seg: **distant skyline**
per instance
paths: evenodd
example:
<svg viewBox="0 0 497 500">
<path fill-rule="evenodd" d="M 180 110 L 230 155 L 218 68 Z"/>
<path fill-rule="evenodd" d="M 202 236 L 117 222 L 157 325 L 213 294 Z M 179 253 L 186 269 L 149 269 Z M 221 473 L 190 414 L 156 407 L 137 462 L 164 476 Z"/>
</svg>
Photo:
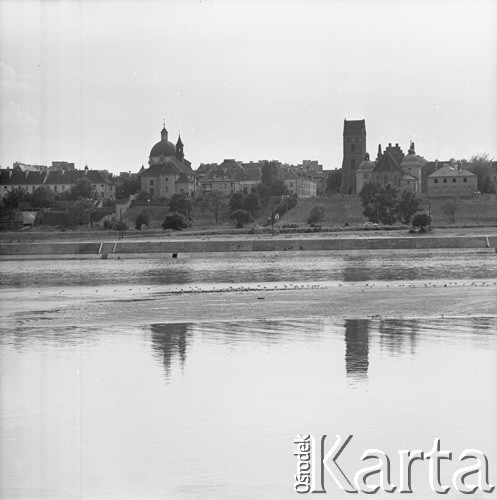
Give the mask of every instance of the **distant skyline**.
<svg viewBox="0 0 497 500">
<path fill-rule="evenodd" d="M 270 159 L 296 164 L 305 159 L 318 160 L 326 169 L 341 168 L 343 120 L 366 119 L 367 149 L 375 159 L 378 144 L 399 143 L 406 154 L 410 139 L 416 143 L 416 152 L 429 160 L 463 159 L 485 151 L 497 160 L 497 2 L 493 0 L 399 0 L 189 1 L 17 1 L 1 0 L 0 11 L 0 166 L 7 169 L 15 161 L 47 165 L 54 161 L 74 162 L 78 168 L 106 169 L 112 172 L 136 171 L 147 162 L 150 149 L 159 139 L 164 119 L 170 140 L 175 144 L 180 130 L 186 155 L 195 170 L 202 163 L 222 162 L 226 157 L 244 161 Z"/>
</svg>

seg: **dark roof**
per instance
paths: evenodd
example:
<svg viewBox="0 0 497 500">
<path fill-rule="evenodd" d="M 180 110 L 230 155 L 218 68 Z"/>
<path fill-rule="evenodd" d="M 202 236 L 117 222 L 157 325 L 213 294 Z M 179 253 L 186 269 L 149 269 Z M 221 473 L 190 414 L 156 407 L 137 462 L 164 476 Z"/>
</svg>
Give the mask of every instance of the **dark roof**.
<svg viewBox="0 0 497 500">
<path fill-rule="evenodd" d="M 457 167 L 449 165 L 444 165 L 443 167 L 437 170 L 428 177 L 476 177 L 475 175 L 467 170 L 463 169 L 458 169 Z"/>
<path fill-rule="evenodd" d="M 66 184 L 75 184 L 81 178 L 86 177 L 92 184 L 98 184 L 113 183 L 106 173 L 95 170 L 68 170 L 64 171 L 54 170 L 47 173 L 30 171 L 23 172 L 19 170 L 1 170 L 0 177 L 0 183 L 3 185 L 39 185 L 46 184 L 51 185 Z"/>
<path fill-rule="evenodd" d="M 97 170 L 66 170 L 64 171 L 49 171 L 49 172 L 45 181 L 46 184 L 74 184 L 81 178 L 87 178 L 92 184 L 98 184 L 113 183 L 108 177 L 107 174 Z"/>
<path fill-rule="evenodd" d="M 224 180 L 237 181 L 244 180 L 245 172 L 241 164 L 237 162 L 233 159 L 226 159 L 219 165 L 215 165 L 210 168 L 204 178 L 204 180 Z"/>
<path fill-rule="evenodd" d="M 46 174 L 45 172 L 27 171 L 16 170 L 10 169 L 2 169 L 0 172 L 0 185 L 39 185 L 43 184 Z"/>
<path fill-rule="evenodd" d="M 344 120 L 344 135 L 365 135 L 366 133 L 365 124 L 365 120 Z"/>
<path fill-rule="evenodd" d="M 0 170 L 0 183 L 3 185 L 9 185 L 26 184 L 26 177 L 25 173 L 19 170 L 5 169 Z"/>
<path fill-rule="evenodd" d="M 389 151 L 385 151 L 377 161 L 377 164 L 373 171 L 375 172 L 384 171 L 390 171 L 401 170 L 398 163 L 394 157 Z"/>
<path fill-rule="evenodd" d="M 30 171 L 26 181 L 28 181 L 26 183 L 30 185 L 39 185 L 43 184 L 46 176 L 46 172 L 40 172 Z"/>
<path fill-rule="evenodd" d="M 161 140 L 153 146 L 150 152 L 150 157 L 155 157 L 162 156 L 167 157 L 176 155 L 176 147 L 172 143 L 167 140 Z"/>
</svg>

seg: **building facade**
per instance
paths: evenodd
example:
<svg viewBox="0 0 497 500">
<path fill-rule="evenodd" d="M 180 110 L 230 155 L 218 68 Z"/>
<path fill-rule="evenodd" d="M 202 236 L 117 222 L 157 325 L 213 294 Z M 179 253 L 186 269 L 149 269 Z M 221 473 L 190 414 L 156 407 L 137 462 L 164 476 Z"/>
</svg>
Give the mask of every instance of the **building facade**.
<svg viewBox="0 0 497 500">
<path fill-rule="evenodd" d="M 78 170 L 74 169 L 68 170 L 50 169 L 47 171 L 35 171 L 29 170 L 23 171 L 15 168 L 11 169 L 2 169 L 0 172 L 0 199 L 4 199 L 9 192 L 20 188 L 31 194 L 37 188 L 41 186 L 47 187 L 55 193 L 60 195 L 70 190 L 80 179 L 84 178 L 88 179 L 100 199 L 115 199 L 116 195 L 116 185 L 111 175 L 104 170 L 90 170 L 86 166 L 84 170 Z"/>
<path fill-rule="evenodd" d="M 436 197 L 466 197 L 473 196 L 477 191 L 477 176 L 467 170 L 461 168 L 457 163 L 453 165 L 446 165 L 436 171 L 428 176 L 428 195 Z"/>
<path fill-rule="evenodd" d="M 367 151 L 366 144 L 366 135 L 365 120 L 356 120 L 350 121 L 344 120 L 343 143 L 342 181 L 340 189 L 340 194 L 357 194 L 357 183 L 356 174 L 360 164 L 363 160 Z"/>
<path fill-rule="evenodd" d="M 191 169 L 191 163 L 185 159 L 184 152 L 184 145 L 179 135 L 176 146 L 168 140 L 168 132 L 164 125 L 161 131 L 161 140 L 152 147 L 149 157 L 148 167 L 146 170 L 143 166 L 139 173 L 142 191 L 148 193 L 151 199 L 158 199 L 169 198 L 176 194 L 184 193 L 193 195 L 197 189 L 197 185 L 195 172 Z"/>
</svg>

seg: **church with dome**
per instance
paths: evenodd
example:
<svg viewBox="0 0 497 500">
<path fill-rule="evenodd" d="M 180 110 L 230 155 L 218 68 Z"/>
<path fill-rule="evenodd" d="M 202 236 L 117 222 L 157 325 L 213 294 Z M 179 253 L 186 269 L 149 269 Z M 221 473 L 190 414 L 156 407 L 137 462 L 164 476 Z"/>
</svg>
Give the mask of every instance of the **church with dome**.
<svg viewBox="0 0 497 500">
<path fill-rule="evenodd" d="M 357 193 L 359 193 L 365 184 L 369 182 L 378 183 L 384 185 L 390 184 L 402 190 L 409 190 L 415 193 L 420 193 L 422 190 L 422 178 L 427 161 L 422 157 L 416 154 L 415 150 L 415 146 L 412 141 L 406 156 L 398 144 L 393 145 L 390 142 L 383 152 L 380 144 L 378 147 L 378 152 L 376 161 L 370 160 L 369 154 L 366 153 L 356 172 L 356 183 Z"/>
<path fill-rule="evenodd" d="M 193 195 L 196 191 L 196 176 L 191 167 L 191 163 L 185 159 L 184 152 L 184 146 L 180 135 L 175 145 L 168 140 L 168 132 L 164 125 L 161 131 L 161 140 L 154 145 L 150 152 L 148 164 L 148 168 L 142 167 L 139 173 L 142 191 L 148 193 L 151 199 L 169 198 L 176 194 L 184 193 Z"/>
</svg>

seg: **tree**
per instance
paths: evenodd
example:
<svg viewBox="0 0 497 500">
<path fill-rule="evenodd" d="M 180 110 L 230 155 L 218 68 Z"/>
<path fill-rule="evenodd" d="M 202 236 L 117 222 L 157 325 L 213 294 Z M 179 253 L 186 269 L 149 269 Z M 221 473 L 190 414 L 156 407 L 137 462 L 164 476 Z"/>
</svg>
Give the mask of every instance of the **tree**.
<svg viewBox="0 0 497 500">
<path fill-rule="evenodd" d="M 191 212 L 192 208 L 192 202 L 191 198 L 188 194 L 184 193 L 174 194 L 169 202 L 169 207 L 172 212 L 177 212 L 186 216 L 190 217 Z"/>
<path fill-rule="evenodd" d="M 210 211 L 214 216 L 217 224 L 219 213 L 226 205 L 226 201 L 223 193 L 219 191 L 210 191 L 203 199 L 201 205 L 203 210 Z"/>
<path fill-rule="evenodd" d="M 261 169 L 261 183 L 270 189 L 277 175 L 277 166 L 276 162 L 272 161 L 265 161 Z"/>
<path fill-rule="evenodd" d="M 150 224 L 150 217 L 148 213 L 144 210 L 136 217 L 135 222 L 135 228 L 139 230 L 141 230 L 143 225 L 144 226 L 149 226 Z"/>
<path fill-rule="evenodd" d="M 477 185 L 478 189 L 481 193 L 485 193 L 492 192 L 493 184 L 490 179 L 490 170 L 491 160 L 488 153 L 483 153 L 472 156 L 469 161 L 466 165 L 467 170 L 473 173 L 477 176 Z M 486 177 L 489 177 L 490 183 L 486 181 Z M 491 191 L 487 191 L 488 188 Z"/>
<path fill-rule="evenodd" d="M 282 196 L 288 194 L 288 189 L 283 179 L 279 178 L 275 178 L 273 181 L 272 186 L 271 184 L 270 192 L 272 196 Z"/>
<path fill-rule="evenodd" d="M 74 225 L 82 225 L 86 224 L 91 225 L 91 217 L 95 210 L 93 201 L 82 197 L 81 196 L 73 205 L 70 210 L 70 218 Z"/>
<path fill-rule="evenodd" d="M 75 185 L 72 186 L 70 193 L 70 198 L 74 200 L 80 198 L 92 199 L 96 198 L 96 191 L 91 182 L 87 178 L 83 177 L 77 180 Z"/>
<path fill-rule="evenodd" d="M 266 201 L 270 198 L 271 194 L 271 187 L 269 187 L 261 182 L 252 187 L 251 193 L 255 193 L 258 195 L 260 199 Z"/>
<path fill-rule="evenodd" d="M 231 214 L 231 218 L 233 222 L 236 226 L 238 228 L 242 228 L 244 224 L 250 222 L 254 222 L 254 220 L 249 212 L 248 211 L 239 209 L 241 210 L 237 210 Z"/>
<path fill-rule="evenodd" d="M 378 183 L 367 182 L 363 187 L 359 195 L 363 206 L 363 214 L 367 217 L 369 221 L 376 223 L 381 223 L 390 225 L 395 223 L 397 217 L 398 201 L 398 189 L 390 184 L 384 186 Z"/>
<path fill-rule="evenodd" d="M 441 209 L 444 214 L 448 217 L 451 223 L 455 223 L 455 221 L 456 215 L 460 208 L 460 201 L 457 197 L 452 199 L 448 200 L 441 204 Z"/>
<path fill-rule="evenodd" d="M 237 192 L 232 195 L 232 196 L 229 202 L 229 205 L 232 211 L 235 211 L 242 208 L 245 197 L 245 195 L 241 192 Z"/>
<path fill-rule="evenodd" d="M 8 192 L 4 199 L 4 204 L 9 207 L 18 208 L 20 202 L 29 201 L 31 195 L 23 188 L 20 187 Z"/>
<path fill-rule="evenodd" d="M 123 198 L 127 198 L 132 195 L 140 191 L 141 187 L 140 179 L 137 177 L 131 177 L 129 178 L 125 178 L 118 181 L 116 188 L 116 197 L 119 199 Z"/>
<path fill-rule="evenodd" d="M 324 219 L 325 215 L 325 209 L 323 205 L 317 205 L 312 208 L 312 209 L 307 219 L 307 223 L 310 224 L 314 224 L 320 222 Z"/>
<path fill-rule="evenodd" d="M 335 194 L 339 192 L 342 180 L 342 168 L 338 169 L 335 169 L 329 172 L 326 182 L 326 191 L 327 195 Z"/>
<path fill-rule="evenodd" d="M 414 214 L 418 211 L 422 201 L 415 193 L 409 190 L 404 190 L 401 195 L 399 200 L 397 209 L 401 222 L 406 225 L 410 223 L 412 218 Z"/>
<path fill-rule="evenodd" d="M 185 215 L 181 213 L 177 212 L 172 212 L 166 216 L 164 222 L 162 223 L 162 227 L 165 231 L 167 229 L 180 230 L 188 228 L 189 222 Z"/>
<path fill-rule="evenodd" d="M 49 188 L 45 186 L 38 186 L 33 192 L 31 196 L 31 204 L 33 208 L 49 208 L 53 206 L 56 202 L 56 197 L 54 192 Z"/>
<path fill-rule="evenodd" d="M 258 210 L 262 207 L 262 204 L 260 196 L 257 193 L 253 192 L 246 196 L 243 202 L 243 210 L 252 213 Z"/>
<path fill-rule="evenodd" d="M 490 175 L 485 175 L 485 176 L 482 181 L 480 191 L 481 193 L 485 193 L 492 194 L 496 193 L 496 187 L 493 181 L 491 180 Z"/>
<path fill-rule="evenodd" d="M 136 193 L 135 200 L 144 201 L 150 201 L 150 194 L 145 191 L 141 190 Z"/>
<path fill-rule="evenodd" d="M 431 222 L 431 218 L 428 214 L 424 213 L 418 213 L 416 214 L 415 214 L 412 220 L 412 226 L 415 227 L 420 227 L 419 232 L 425 232 L 426 230 L 426 226 L 430 224 Z"/>
</svg>

